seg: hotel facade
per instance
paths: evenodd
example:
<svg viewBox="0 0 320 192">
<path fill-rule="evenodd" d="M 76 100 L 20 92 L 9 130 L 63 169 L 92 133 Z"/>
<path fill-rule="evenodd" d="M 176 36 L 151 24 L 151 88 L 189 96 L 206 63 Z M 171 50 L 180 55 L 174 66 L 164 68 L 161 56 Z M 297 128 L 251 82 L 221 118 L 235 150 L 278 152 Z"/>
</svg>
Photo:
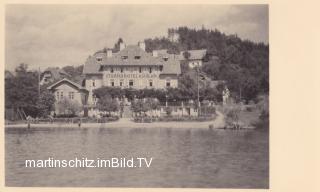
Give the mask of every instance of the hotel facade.
<svg viewBox="0 0 320 192">
<path fill-rule="evenodd" d="M 89 56 L 84 65 L 83 73 L 85 76 L 85 87 L 89 92 L 87 103 L 89 105 L 93 105 L 96 103 L 96 99 L 93 93 L 93 90 L 104 86 L 125 88 L 142 89 L 146 88 L 155 89 L 164 89 L 170 87 L 176 88 L 178 85 L 178 77 L 181 73 L 180 64 L 180 59 L 179 55 L 168 54 L 165 50 L 154 50 L 151 54 L 145 51 L 145 42 L 139 42 L 138 45 L 129 45 L 127 46 L 123 43 L 120 44 L 120 51 L 114 54 L 111 49 L 109 49 L 103 52 L 96 52 L 93 56 Z"/>
<path fill-rule="evenodd" d="M 166 49 L 154 50 L 151 52 L 146 52 L 145 46 L 145 42 L 141 42 L 136 45 L 129 45 L 127 46 L 123 43 L 120 44 L 120 50 L 115 53 L 110 49 L 105 49 L 102 51 L 97 52 L 93 55 L 88 57 L 83 68 L 83 80 L 78 83 L 73 82 L 65 78 L 54 83 L 47 88 L 55 95 L 56 101 L 56 106 L 58 106 L 60 101 L 66 99 L 80 104 L 84 110 L 81 113 L 85 116 L 97 116 L 100 112 L 97 108 L 97 98 L 94 94 L 94 90 L 105 86 L 110 87 L 141 89 L 155 89 L 178 88 L 178 78 L 181 73 L 180 63 L 185 59 L 182 52 L 179 54 L 169 54 Z M 190 107 L 188 103 L 184 103 L 183 106 L 173 106 L 172 115 L 188 115 L 197 116 L 197 109 Z M 205 50 L 189 50 L 190 55 L 189 62 L 199 61 L 197 67 L 202 60 Z M 58 114 L 64 113 L 64 111 L 59 111 L 57 107 L 55 113 Z M 164 108 L 157 112 L 165 114 Z M 194 68 L 190 64 L 188 63 L 190 68 Z M 127 105 L 128 100 L 124 98 Z M 43 74 L 43 78 L 47 77 Z"/>
</svg>

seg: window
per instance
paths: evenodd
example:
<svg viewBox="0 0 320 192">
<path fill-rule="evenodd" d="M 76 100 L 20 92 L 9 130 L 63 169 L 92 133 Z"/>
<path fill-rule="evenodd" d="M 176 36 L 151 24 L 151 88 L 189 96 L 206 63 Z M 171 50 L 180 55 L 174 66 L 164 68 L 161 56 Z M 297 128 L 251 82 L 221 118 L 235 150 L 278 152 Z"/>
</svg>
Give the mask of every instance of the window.
<svg viewBox="0 0 320 192">
<path fill-rule="evenodd" d="M 133 58 L 138 59 L 142 58 L 140 57 L 142 56 L 136 56 Z"/>
<path fill-rule="evenodd" d="M 153 85 L 153 81 L 151 80 L 149 80 L 149 86 L 152 87 Z"/>
<path fill-rule="evenodd" d="M 57 90 L 56 95 L 57 100 L 59 100 L 59 90 L 58 92 Z"/>
<path fill-rule="evenodd" d="M 171 86 L 170 81 L 171 80 L 167 80 L 166 85 L 166 87 L 170 87 Z"/>
<path fill-rule="evenodd" d="M 72 99 L 73 101 L 74 97 L 74 92 L 69 92 L 69 99 Z"/>
<path fill-rule="evenodd" d="M 165 61 L 168 61 L 168 58 L 166 57 L 162 59 Z"/>
<path fill-rule="evenodd" d="M 122 74 L 123 72 L 123 68 L 121 66 L 120 70 Z"/>
<path fill-rule="evenodd" d="M 114 87 L 115 85 L 114 80 L 111 80 L 111 86 Z"/>
<path fill-rule="evenodd" d="M 114 71 L 114 70 L 112 66 L 110 71 L 111 71 L 112 74 Z"/>
<path fill-rule="evenodd" d="M 63 92 L 60 92 L 60 99 L 64 98 L 63 97 Z"/>
<path fill-rule="evenodd" d="M 122 87 L 124 82 L 124 80 L 120 80 L 120 87 Z"/>
<path fill-rule="evenodd" d="M 92 95 L 92 100 L 95 105 L 97 101 L 97 99 L 96 95 Z"/>
<path fill-rule="evenodd" d="M 128 59 L 128 56 L 123 56 L 120 58 L 124 59 Z"/>
<path fill-rule="evenodd" d="M 129 87 L 135 86 L 134 85 L 134 84 L 133 80 L 129 80 Z"/>
<path fill-rule="evenodd" d="M 95 87 L 95 80 L 92 80 L 92 86 Z"/>
<path fill-rule="evenodd" d="M 142 71 L 141 67 L 139 67 L 139 73 L 143 72 Z"/>
<path fill-rule="evenodd" d="M 160 66 L 160 71 L 162 71 L 163 70 L 163 66 Z"/>
<path fill-rule="evenodd" d="M 152 67 L 149 67 L 149 73 L 152 73 Z"/>
</svg>

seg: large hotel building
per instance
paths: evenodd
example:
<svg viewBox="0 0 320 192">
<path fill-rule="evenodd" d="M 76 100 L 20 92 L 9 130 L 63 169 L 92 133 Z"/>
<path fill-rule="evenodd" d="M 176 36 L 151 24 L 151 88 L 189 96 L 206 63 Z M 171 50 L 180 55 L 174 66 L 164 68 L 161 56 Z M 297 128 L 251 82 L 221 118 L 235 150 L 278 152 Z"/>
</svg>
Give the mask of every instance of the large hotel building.
<svg viewBox="0 0 320 192">
<path fill-rule="evenodd" d="M 88 100 L 88 104 L 94 104 L 96 100 L 93 94 L 93 90 L 103 86 L 118 87 L 140 89 L 149 88 L 160 89 L 168 87 L 178 87 L 178 76 L 181 72 L 180 65 L 180 55 L 168 54 L 166 50 L 156 50 L 151 53 L 146 52 L 144 42 L 139 42 L 138 45 L 129 45 L 127 46 L 123 43 L 120 44 L 120 51 L 114 54 L 110 48 L 104 52 L 98 52 L 92 56 L 89 56 L 84 66 L 83 73 L 85 76 L 85 88 L 89 91 Z"/>
<path fill-rule="evenodd" d="M 103 86 L 139 89 L 151 88 L 149 89 L 164 89 L 170 87 L 174 88 L 178 87 L 178 78 L 181 73 L 180 62 L 185 59 L 183 53 L 177 54 L 169 54 L 166 49 L 158 50 L 154 50 L 151 52 L 146 52 L 144 42 L 141 42 L 136 45 L 129 45 L 127 46 L 123 43 L 120 44 L 120 50 L 114 54 L 111 49 L 106 49 L 102 51 L 96 52 L 93 56 L 89 56 L 85 62 L 83 70 L 84 80 L 78 83 L 70 81 L 65 75 L 65 72 L 55 68 L 50 68 L 44 71 L 42 75 L 42 80 L 43 84 L 54 83 L 47 87 L 55 96 L 57 103 L 62 99 L 67 98 L 72 101 L 75 101 L 89 109 L 89 115 L 94 113 L 96 107 L 97 99 L 92 91 Z M 188 60 L 188 64 L 190 68 L 197 66 L 201 66 L 206 50 L 187 50 L 190 54 Z M 64 113 L 64 111 L 55 110 L 57 114 Z M 192 110 L 189 109 L 185 114 L 192 114 Z"/>
</svg>

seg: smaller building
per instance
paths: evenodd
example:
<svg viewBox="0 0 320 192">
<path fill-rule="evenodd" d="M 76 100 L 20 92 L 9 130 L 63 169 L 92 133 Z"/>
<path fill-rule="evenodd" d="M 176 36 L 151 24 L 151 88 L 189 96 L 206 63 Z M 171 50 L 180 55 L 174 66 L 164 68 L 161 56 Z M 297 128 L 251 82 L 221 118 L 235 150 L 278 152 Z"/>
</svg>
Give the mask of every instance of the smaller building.
<svg viewBox="0 0 320 192">
<path fill-rule="evenodd" d="M 49 67 L 51 68 L 48 68 L 41 73 L 40 79 L 40 85 L 43 85 L 51 83 L 55 81 L 62 80 L 60 79 L 66 78 L 70 78 L 70 75 L 63 70 L 64 69 L 55 68 Z"/>
<path fill-rule="evenodd" d="M 207 53 L 207 50 L 205 49 L 201 49 L 199 50 L 189 50 L 180 52 L 180 60 L 187 60 L 188 62 L 188 66 L 191 68 L 197 67 L 201 67 L 203 63 L 203 61 Z M 185 52 L 189 53 L 189 57 L 187 59 L 185 56 Z"/>
<path fill-rule="evenodd" d="M 65 78 L 49 86 L 47 89 L 51 91 L 54 95 L 56 100 L 55 107 L 55 113 L 58 114 L 63 114 L 74 113 L 71 108 L 68 108 L 68 106 L 63 106 L 66 108 L 64 108 L 58 105 L 65 101 L 65 105 L 70 104 L 71 107 L 78 107 L 81 109 L 80 110 L 76 112 L 79 113 L 83 110 L 85 105 L 86 105 L 88 94 L 89 93 L 85 88 L 80 85 Z"/>
</svg>

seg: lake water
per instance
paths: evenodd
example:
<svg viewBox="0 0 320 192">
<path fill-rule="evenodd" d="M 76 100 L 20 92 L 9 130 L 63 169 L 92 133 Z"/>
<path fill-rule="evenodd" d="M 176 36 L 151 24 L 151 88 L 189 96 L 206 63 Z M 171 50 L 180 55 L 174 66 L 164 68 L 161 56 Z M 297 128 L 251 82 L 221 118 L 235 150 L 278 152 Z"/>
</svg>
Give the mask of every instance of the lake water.
<svg viewBox="0 0 320 192">
<path fill-rule="evenodd" d="M 26 130 L 22 129 L 6 128 L 5 133 L 5 178 L 6 186 L 84 187 L 166 187 L 219 188 L 269 188 L 269 144 L 268 132 L 253 130 L 237 130 L 173 129 L 152 129 L 148 128 L 132 129 L 92 128 L 88 129 L 80 128 L 53 129 L 47 128 Z M 107 159 L 113 157 L 154 157 L 150 168 L 25 168 L 25 159 L 48 159 L 49 157 L 66 160 L 85 157 L 93 159 Z"/>
</svg>

